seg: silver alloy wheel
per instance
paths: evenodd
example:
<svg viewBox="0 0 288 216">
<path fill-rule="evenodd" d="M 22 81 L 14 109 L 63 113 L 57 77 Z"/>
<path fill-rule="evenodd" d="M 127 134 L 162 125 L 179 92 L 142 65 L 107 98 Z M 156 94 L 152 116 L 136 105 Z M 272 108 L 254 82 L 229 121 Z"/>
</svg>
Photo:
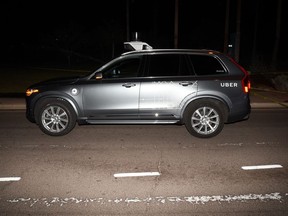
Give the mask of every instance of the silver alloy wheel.
<svg viewBox="0 0 288 216">
<path fill-rule="evenodd" d="M 68 125 L 69 121 L 69 119 L 68 115 L 64 109 L 59 106 L 48 106 L 42 113 L 41 119 L 42 123 L 46 130 L 47 130 L 54 133 L 58 133 L 66 129 Z"/>
<path fill-rule="evenodd" d="M 191 124 L 193 128 L 197 133 L 205 135 L 213 133 L 218 127 L 220 123 L 220 119 L 219 115 L 215 109 L 208 107 L 199 107 L 192 115 L 191 120 Z"/>
</svg>

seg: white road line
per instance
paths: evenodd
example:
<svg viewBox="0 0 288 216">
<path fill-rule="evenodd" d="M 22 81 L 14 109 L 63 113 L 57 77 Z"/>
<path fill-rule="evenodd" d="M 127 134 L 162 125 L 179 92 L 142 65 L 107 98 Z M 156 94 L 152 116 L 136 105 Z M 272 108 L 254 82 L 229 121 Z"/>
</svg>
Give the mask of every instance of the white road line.
<svg viewBox="0 0 288 216">
<path fill-rule="evenodd" d="M 273 164 L 275 165 L 265 165 L 249 166 L 242 166 L 241 168 L 244 170 L 253 170 L 266 169 L 270 169 L 283 168 L 283 166 L 278 164 Z"/>
<path fill-rule="evenodd" d="M 136 173 L 118 173 L 114 174 L 115 179 L 116 178 L 125 177 L 139 177 L 154 176 L 160 176 L 160 173 L 158 172 L 138 172 Z"/>
<path fill-rule="evenodd" d="M 16 181 L 22 180 L 21 179 L 21 177 L 0 177 L 0 182 Z"/>
</svg>

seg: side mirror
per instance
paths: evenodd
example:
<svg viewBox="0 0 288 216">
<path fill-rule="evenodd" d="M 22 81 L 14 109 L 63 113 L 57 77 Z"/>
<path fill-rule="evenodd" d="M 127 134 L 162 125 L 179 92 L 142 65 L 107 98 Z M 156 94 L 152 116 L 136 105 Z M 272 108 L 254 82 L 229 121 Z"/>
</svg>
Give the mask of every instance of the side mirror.
<svg viewBox="0 0 288 216">
<path fill-rule="evenodd" d="M 97 80 L 101 80 L 103 77 L 102 72 L 97 72 L 95 75 L 95 79 Z"/>
</svg>

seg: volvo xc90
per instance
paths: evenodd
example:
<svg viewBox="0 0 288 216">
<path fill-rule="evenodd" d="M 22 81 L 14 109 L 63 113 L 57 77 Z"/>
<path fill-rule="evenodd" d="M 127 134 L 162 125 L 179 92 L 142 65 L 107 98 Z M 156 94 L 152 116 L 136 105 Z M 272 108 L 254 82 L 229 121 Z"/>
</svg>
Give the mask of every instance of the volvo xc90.
<svg viewBox="0 0 288 216">
<path fill-rule="evenodd" d="M 65 135 L 73 129 L 76 123 L 80 124 L 180 124 L 185 125 L 189 133 L 197 137 L 205 138 L 212 137 L 220 133 L 225 123 L 240 121 L 249 117 L 250 109 L 249 91 L 250 83 L 247 72 L 232 59 L 217 51 L 205 50 L 150 49 L 125 53 L 85 77 L 43 82 L 30 86 L 26 92 L 26 116 L 32 123 L 37 123 L 42 131 L 49 135 L 56 136 Z"/>
</svg>

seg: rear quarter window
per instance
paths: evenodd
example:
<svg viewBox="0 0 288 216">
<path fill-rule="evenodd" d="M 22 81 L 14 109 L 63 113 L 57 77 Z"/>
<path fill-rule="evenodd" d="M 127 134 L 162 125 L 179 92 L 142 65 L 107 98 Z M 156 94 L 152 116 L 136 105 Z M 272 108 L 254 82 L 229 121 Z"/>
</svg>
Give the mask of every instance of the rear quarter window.
<svg viewBox="0 0 288 216">
<path fill-rule="evenodd" d="M 227 71 L 219 61 L 218 59 L 212 56 L 200 55 L 189 55 L 190 60 L 192 64 L 192 68 L 193 68 L 195 74 L 199 76 L 210 75 L 214 75 L 227 74 Z"/>
</svg>

